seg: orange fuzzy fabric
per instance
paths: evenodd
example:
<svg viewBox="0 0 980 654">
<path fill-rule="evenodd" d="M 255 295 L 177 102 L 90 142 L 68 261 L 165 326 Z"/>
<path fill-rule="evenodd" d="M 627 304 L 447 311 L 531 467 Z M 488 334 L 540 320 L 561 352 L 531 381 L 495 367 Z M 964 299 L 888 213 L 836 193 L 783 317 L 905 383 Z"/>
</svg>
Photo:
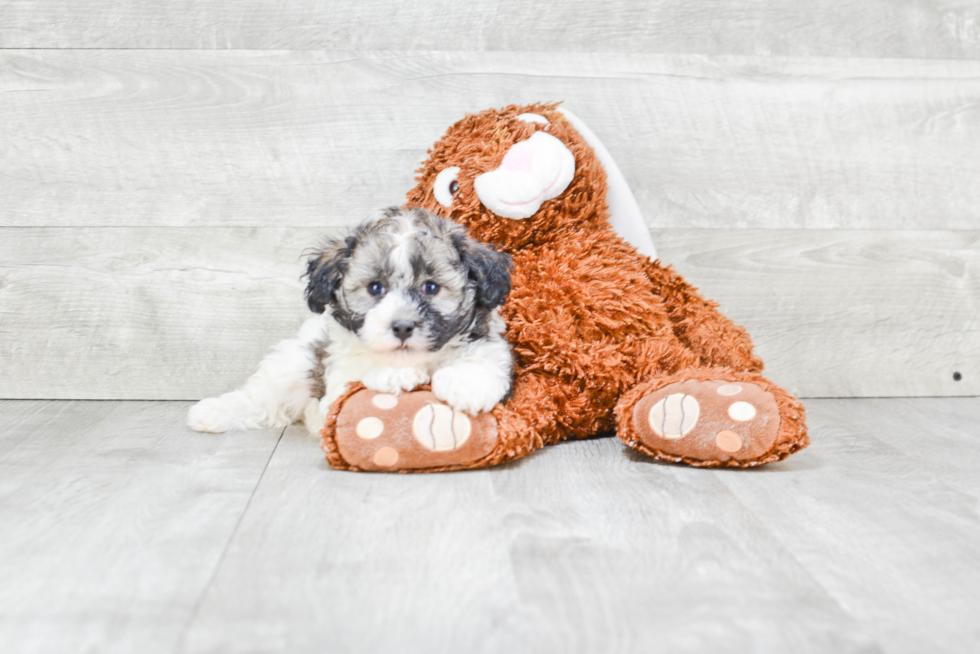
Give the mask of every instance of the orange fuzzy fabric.
<svg viewBox="0 0 980 654">
<path fill-rule="evenodd" d="M 501 311 L 516 358 L 514 391 L 509 400 L 495 410 L 500 432 L 498 448 L 488 457 L 465 467 L 480 467 L 510 460 L 566 438 L 581 438 L 615 431 L 627 445 L 656 458 L 702 466 L 720 465 L 717 461 L 694 460 L 645 447 L 636 438 L 630 421 L 631 409 L 641 396 L 678 380 L 711 379 L 751 381 L 774 394 L 780 410 L 780 434 L 770 451 L 753 461 L 723 464 L 747 467 L 778 460 L 808 444 L 803 408 L 796 400 L 758 374 L 763 369 L 746 332 L 718 312 L 716 303 L 705 300 L 676 271 L 644 256 L 617 235 L 608 224 L 606 173 L 591 148 L 556 108 L 557 104 L 538 104 L 483 111 L 466 117 L 451 127 L 429 152 L 429 158 L 418 171 L 417 185 L 408 195 L 408 203 L 465 225 L 473 236 L 513 256 L 512 290 Z M 501 218 L 483 207 L 474 189 L 474 178 L 499 167 L 508 149 L 543 129 L 563 142 L 575 156 L 575 176 L 566 190 L 524 221 Z M 459 167 L 457 191 L 449 209 L 438 203 L 432 191 L 437 173 L 449 166 Z M 516 117 L 529 112 L 545 116 L 551 125 L 527 122 Z M 336 455 L 330 463 L 345 467 Z"/>
</svg>

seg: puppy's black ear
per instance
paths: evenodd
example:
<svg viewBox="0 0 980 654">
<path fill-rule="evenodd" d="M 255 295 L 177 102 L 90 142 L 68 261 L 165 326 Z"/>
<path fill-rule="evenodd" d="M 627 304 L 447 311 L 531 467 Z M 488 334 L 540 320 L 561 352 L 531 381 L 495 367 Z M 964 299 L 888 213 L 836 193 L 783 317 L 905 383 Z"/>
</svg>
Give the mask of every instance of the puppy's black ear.
<svg viewBox="0 0 980 654">
<path fill-rule="evenodd" d="M 467 271 L 469 277 L 475 284 L 477 306 L 491 309 L 502 304 L 510 291 L 512 259 L 508 254 L 498 252 L 462 234 L 453 234 L 453 242 L 460 255 L 461 263 Z"/>
<path fill-rule="evenodd" d="M 357 243 L 356 237 L 350 236 L 343 240 L 336 239 L 328 242 L 319 252 L 315 252 L 308 261 L 308 267 L 307 272 L 308 282 L 305 295 L 309 308 L 315 313 L 323 313 L 328 305 L 335 300 L 337 291 L 347 270 L 350 257 Z"/>
</svg>

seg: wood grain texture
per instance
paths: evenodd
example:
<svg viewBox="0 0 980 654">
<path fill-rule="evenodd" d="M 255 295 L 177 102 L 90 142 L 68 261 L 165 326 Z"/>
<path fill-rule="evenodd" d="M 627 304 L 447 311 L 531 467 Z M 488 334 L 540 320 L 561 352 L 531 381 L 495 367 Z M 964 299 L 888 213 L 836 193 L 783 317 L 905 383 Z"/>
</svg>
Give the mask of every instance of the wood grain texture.
<svg viewBox="0 0 980 654">
<path fill-rule="evenodd" d="M 399 2 L 392 0 L 263 2 L 259 0 L 137 3 L 114 0 L 55 1 L 9 0 L 0 7 L 0 47 L 67 48 L 368 49 L 377 50 L 502 50 L 572 52 L 593 51 L 770 55 L 965 58 L 980 56 L 980 8 L 965 0 L 913 0 L 899 4 L 882 0 L 855 3 L 842 0 L 816 0 L 806 3 L 765 0 L 758 2 L 656 0 L 652 2 L 569 0 L 559 3 L 530 3 L 513 0 L 467 3 L 438 0 Z"/>
<path fill-rule="evenodd" d="M 602 138 L 622 169 L 651 227 L 748 228 L 973 229 L 980 223 L 980 111 L 980 61 L 953 61 L 676 56 L 604 53 L 47 51 L 0 51 L 0 179 L 5 180 L 0 226 L 319 226 L 347 224 L 380 205 L 401 202 L 426 151 L 448 126 L 470 111 L 517 102 L 563 100 Z"/>
<path fill-rule="evenodd" d="M 317 441 L 298 426 L 286 431 L 253 502 L 185 640 L 185 652 L 423 652 L 422 642 L 432 651 L 461 652 L 500 651 L 517 636 L 510 629 L 517 597 L 490 470 L 458 475 L 407 475 L 349 474 L 328 470 Z"/>
<path fill-rule="evenodd" d="M 706 649 L 727 643 L 726 651 L 749 651 L 752 645 L 793 646 L 792 651 L 857 651 L 862 631 L 775 540 L 761 530 L 759 521 L 726 490 L 714 473 L 632 462 L 620 442 L 610 439 L 550 447 L 519 464 L 488 471 L 436 476 L 374 475 L 324 471 L 315 442 L 296 427 L 288 430 L 186 638 L 186 652 L 358 652 L 646 652 L 653 643 Z M 791 597 L 799 599 L 797 620 L 775 631 Z"/>
<path fill-rule="evenodd" d="M 725 488 L 721 475 L 683 467 L 657 465 L 629 451 L 616 439 L 600 439 L 545 449 L 532 460 L 494 475 L 494 483 L 506 520 L 503 524 L 522 602 L 515 609 L 532 626 L 513 652 L 645 652 L 649 651 L 816 652 L 857 652 L 871 645 L 862 627 L 818 585 L 808 572 L 765 526 L 767 520 Z"/>
<path fill-rule="evenodd" d="M 781 469 L 764 468 L 759 474 L 723 477 L 727 490 L 764 519 L 767 530 L 808 570 L 814 580 L 862 626 L 882 651 L 899 653 L 972 651 L 980 647 L 980 631 L 975 618 L 980 607 L 980 551 L 977 547 L 980 491 L 980 450 L 976 425 L 980 416 L 980 399 L 809 401 L 807 407 L 814 444 L 797 466 L 797 475 L 785 475 Z"/>
<path fill-rule="evenodd" d="M 308 312 L 302 300 L 302 251 L 318 243 L 324 231 L 308 228 L 0 228 L 0 396 L 27 398 L 194 399 L 230 390 L 242 384 L 274 342 L 292 336 Z M 980 395 L 980 232 L 965 231 L 733 230 L 658 230 L 653 233 L 662 257 L 752 334 L 771 379 L 803 397 Z"/>
<path fill-rule="evenodd" d="M 980 607 L 979 451 L 975 426 L 980 419 L 980 398 L 808 400 L 812 446 L 785 461 L 752 471 L 702 470 L 651 462 L 611 438 L 563 443 L 493 470 L 429 476 L 362 474 L 328 470 L 316 441 L 299 428 L 218 435 L 191 434 L 182 426 L 188 403 L 0 401 L 0 448 L 0 648 L 6 652 L 263 652 L 637 652 L 662 651 L 943 653 L 974 651 L 980 642 L 974 618 Z"/>
<path fill-rule="evenodd" d="M 801 397 L 875 397 L 980 395 L 980 231 L 926 232 L 835 230 L 662 230 L 653 233 L 660 255 L 706 295 L 720 303 L 722 312 L 749 330 L 770 378 Z"/>
<path fill-rule="evenodd" d="M 974 615 L 980 610 L 977 497 L 980 456 L 973 427 L 980 418 L 980 399 L 810 400 L 813 446 L 783 462 L 752 471 L 713 471 L 658 464 L 630 452 L 615 438 L 563 443 L 494 470 L 432 476 L 358 474 L 325 470 L 316 442 L 296 427 L 288 429 L 184 641 L 186 652 L 550 652 L 730 651 L 735 652 L 963 652 L 980 646 Z M 953 463 L 955 486 L 945 480 L 951 457 L 962 457 Z"/>
<path fill-rule="evenodd" d="M 73 403 L 0 401 L 0 525 L 0 651 L 22 654 L 77 652 L 164 653 L 173 652 L 219 562 L 276 445 L 280 429 L 220 436 L 191 433 L 183 425 L 188 403 Z"/>
<path fill-rule="evenodd" d="M 0 327 L 0 359 L 4 360 L 0 397 L 106 399 L 197 399 L 240 386 L 273 344 L 294 335 L 309 312 L 303 299 L 301 253 L 319 243 L 321 230 L 234 228 L 204 229 L 129 228 L 49 229 L 0 229 Z"/>
</svg>

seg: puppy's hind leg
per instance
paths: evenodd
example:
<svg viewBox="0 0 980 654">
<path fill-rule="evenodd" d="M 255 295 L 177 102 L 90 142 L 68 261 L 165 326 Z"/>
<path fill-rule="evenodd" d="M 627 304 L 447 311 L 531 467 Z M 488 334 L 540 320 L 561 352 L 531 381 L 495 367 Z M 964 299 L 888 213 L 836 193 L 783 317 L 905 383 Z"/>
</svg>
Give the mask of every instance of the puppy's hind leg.
<svg viewBox="0 0 980 654">
<path fill-rule="evenodd" d="M 258 369 L 241 388 L 223 395 L 202 400 L 190 408 L 187 425 L 197 431 L 216 433 L 273 426 L 285 426 L 300 418 L 315 393 L 312 373 L 316 364 L 315 342 L 320 320 L 318 316 L 305 322 L 298 338 L 284 340 L 276 345 L 262 361 Z"/>
</svg>

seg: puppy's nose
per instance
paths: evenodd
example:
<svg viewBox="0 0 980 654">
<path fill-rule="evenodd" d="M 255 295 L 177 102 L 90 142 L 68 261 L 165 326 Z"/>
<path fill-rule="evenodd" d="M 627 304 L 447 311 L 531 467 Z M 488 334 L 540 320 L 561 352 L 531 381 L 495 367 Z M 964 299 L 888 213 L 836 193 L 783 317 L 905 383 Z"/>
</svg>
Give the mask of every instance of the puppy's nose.
<svg viewBox="0 0 980 654">
<path fill-rule="evenodd" d="M 406 320 L 400 320 L 392 322 L 392 330 L 396 337 L 403 342 L 412 336 L 415 326 L 414 322 Z"/>
</svg>

